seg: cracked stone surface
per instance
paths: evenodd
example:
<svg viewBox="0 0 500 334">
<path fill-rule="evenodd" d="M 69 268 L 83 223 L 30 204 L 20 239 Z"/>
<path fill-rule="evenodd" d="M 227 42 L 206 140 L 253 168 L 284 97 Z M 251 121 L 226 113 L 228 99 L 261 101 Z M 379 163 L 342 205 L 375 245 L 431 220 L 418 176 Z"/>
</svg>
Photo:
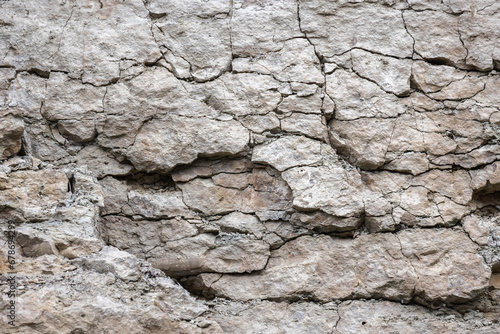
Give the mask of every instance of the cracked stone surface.
<svg viewBox="0 0 500 334">
<path fill-rule="evenodd" d="M 84 333 L 287 333 L 500 333 L 500 2 L 493 0 L 458 1 L 446 0 L 233 0 L 122 0 L 62 1 L 0 0 L 0 311 L 0 327 L 6 334 Z M 12 299 L 8 277 L 15 275 L 16 298 Z M 15 323 L 7 316 L 14 299 L 16 307 Z M 17 232 L 9 244 L 11 227 Z"/>
</svg>

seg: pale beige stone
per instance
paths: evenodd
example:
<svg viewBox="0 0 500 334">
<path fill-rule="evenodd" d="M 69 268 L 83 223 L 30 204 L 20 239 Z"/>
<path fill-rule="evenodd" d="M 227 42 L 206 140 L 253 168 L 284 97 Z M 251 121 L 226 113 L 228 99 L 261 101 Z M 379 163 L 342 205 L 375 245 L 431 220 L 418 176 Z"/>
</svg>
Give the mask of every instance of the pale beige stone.
<svg viewBox="0 0 500 334">
<path fill-rule="evenodd" d="M 107 87 L 105 96 L 101 103 L 105 113 L 97 116 L 96 125 L 98 136 L 97 141 L 99 145 L 109 148 L 126 148 L 133 144 L 138 132 L 143 124 L 154 117 L 159 119 L 161 115 L 168 115 L 169 119 L 175 115 L 190 116 L 204 116 L 215 117 L 217 113 L 213 109 L 207 108 L 207 105 L 192 96 L 175 76 L 163 67 L 152 67 L 130 80 L 122 81 Z M 149 84 L 154 81 L 154 85 Z M 136 112 L 141 109 L 140 113 Z"/>
<path fill-rule="evenodd" d="M 52 121 L 65 120 L 70 120 L 91 119 L 94 114 L 103 111 L 103 99 L 107 90 L 102 87 L 95 87 L 89 84 L 82 84 L 80 81 L 72 79 L 63 73 L 52 73 L 47 83 L 47 98 L 43 105 L 42 116 L 47 119 Z"/>
<path fill-rule="evenodd" d="M 10 84 L 11 81 L 15 78 L 16 74 L 16 72 L 14 68 L 0 68 L 0 90 L 5 90 L 9 88 Z"/>
<path fill-rule="evenodd" d="M 209 2 L 199 1 L 194 2 L 172 1 L 158 1 L 152 2 L 147 5 L 153 13 L 161 17 L 154 22 L 157 29 L 153 30 L 154 38 L 169 50 L 175 58 L 180 58 L 188 62 L 191 76 L 196 80 L 202 82 L 216 78 L 229 69 L 231 61 L 231 40 L 228 14 L 230 10 L 230 1 L 213 1 Z"/>
<path fill-rule="evenodd" d="M 0 317 L 0 328 L 11 334 L 52 333 L 186 333 L 193 334 L 252 333 L 497 333 L 500 319 L 499 193 L 500 57 L 498 42 L 500 3 L 494 0 L 299 0 L 147 0 L 0 1 L 0 310 L 7 311 L 9 259 L 8 220 L 16 222 L 17 326 L 7 324 L 8 317 Z"/>
<path fill-rule="evenodd" d="M 418 278 L 415 290 L 416 295 L 429 300 L 442 300 L 446 302 L 462 302 L 474 298 L 483 292 L 488 286 L 491 270 L 485 263 L 483 257 L 476 253 L 477 246 L 463 232 L 441 229 L 436 231 L 416 230 L 406 230 L 398 234 L 404 256 L 410 260 Z"/>
<path fill-rule="evenodd" d="M 215 185 L 227 188 L 231 188 L 243 190 L 247 187 L 252 184 L 252 175 L 248 173 L 220 173 L 212 176 L 212 180 Z"/>
<path fill-rule="evenodd" d="M 454 152 L 457 147 L 457 143 L 453 139 L 446 135 L 446 133 L 442 134 L 438 133 L 427 133 L 423 136 L 424 140 L 424 144 L 425 150 L 434 155 L 439 156 Z"/>
<path fill-rule="evenodd" d="M 285 41 L 304 36 L 299 29 L 299 25 L 297 13 L 297 5 L 294 1 L 288 0 L 281 1 L 269 1 L 249 2 L 235 1 L 233 4 L 233 16 L 231 23 L 232 50 L 234 54 L 240 57 L 253 57 L 271 52 L 276 52 L 283 48 Z"/>
<path fill-rule="evenodd" d="M 488 165 L 483 168 L 470 171 L 471 177 L 471 186 L 474 191 L 479 192 L 495 192 L 500 190 L 500 162 L 495 162 L 489 165 Z"/>
<path fill-rule="evenodd" d="M 429 97 L 422 93 L 417 90 L 413 92 L 412 92 L 410 96 L 411 102 L 414 109 L 419 112 L 431 111 L 435 111 L 444 108 L 444 102 L 431 99 Z M 412 83 L 414 82 L 413 80 Z"/>
<path fill-rule="evenodd" d="M 11 114 L 3 115 L 0 112 L 0 126 L 1 130 L 0 135 L 0 161 L 8 158 L 14 155 L 20 151 L 22 143 L 22 136 L 24 132 L 24 125 L 22 119 Z"/>
<path fill-rule="evenodd" d="M 361 118 L 374 117 L 394 117 L 405 112 L 405 104 L 392 94 L 387 93 L 376 84 L 360 77 L 354 73 L 340 69 L 326 76 L 327 86 L 326 91 L 335 103 L 335 118 L 338 120 L 353 120 Z"/>
<path fill-rule="evenodd" d="M 122 213 L 120 212 L 125 211 L 128 204 L 127 190 L 128 190 L 126 183 L 109 176 L 99 181 L 101 187 L 104 195 L 104 203 L 103 214 Z"/>
<path fill-rule="evenodd" d="M 332 146 L 338 150 L 338 152 L 347 157 L 353 163 L 363 169 L 371 170 L 383 166 L 386 160 L 385 158 L 391 139 L 391 134 L 394 132 L 396 121 L 392 119 L 371 118 L 348 121 L 331 120 L 329 124 L 330 139 Z"/>
<path fill-rule="evenodd" d="M 87 119 L 83 120 L 62 120 L 58 121 L 58 129 L 61 134 L 65 137 L 76 142 L 82 143 L 92 141 L 96 137 L 97 133 L 95 127 L 95 121 L 92 119 Z"/>
<path fill-rule="evenodd" d="M 117 248 L 110 246 L 105 246 L 98 254 L 97 256 L 84 257 L 76 263 L 85 269 L 94 271 L 98 273 L 106 273 L 110 272 L 118 278 L 122 280 L 131 281 L 138 281 L 141 275 L 138 259 L 132 255 L 126 252 L 118 250 Z"/>
<path fill-rule="evenodd" d="M 365 225 L 369 231 L 373 233 L 378 232 L 392 232 L 396 230 L 401 222 L 397 220 L 397 212 L 398 208 L 395 208 L 392 213 L 380 216 L 365 216 Z"/>
<path fill-rule="evenodd" d="M 393 157 L 389 153 L 390 151 L 397 155 L 398 154 L 410 151 L 417 152 L 421 152 L 424 150 L 423 139 L 426 133 L 421 129 L 419 128 L 420 118 L 418 114 L 407 113 L 397 118 L 394 125 L 393 132 L 385 134 L 391 139 L 388 148 L 388 160 Z M 439 118 L 439 113 L 435 118 Z"/>
<path fill-rule="evenodd" d="M 28 117 L 34 120 L 41 120 L 42 116 L 40 113 L 40 109 L 42 105 L 42 101 L 46 98 L 46 85 L 47 79 L 36 75 L 25 72 L 21 72 L 16 74 L 16 77 L 12 80 L 9 91 L 0 93 L 0 105 L 4 105 L 8 101 L 9 108 L 7 110 L 17 109 L 18 111 L 22 113 L 23 117 Z M 3 106 L 2 109 L 6 107 L 7 106 Z"/>
<path fill-rule="evenodd" d="M 486 106 L 490 106 L 498 108 L 500 104 L 500 98 L 496 92 L 498 91 L 498 87 L 500 87 L 500 78 L 496 76 L 487 77 L 483 78 L 486 87 L 473 98 L 477 104 Z"/>
<path fill-rule="evenodd" d="M 98 146 L 91 145 L 84 148 L 77 154 L 76 158 L 79 165 L 85 165 L 93 172 L 96 177 L 101 178 L 110 175 L 120 176 L 129 174 L 133 170 L 133 166 L 127 163 L 118 161 L 115 157 Z"/>
<path fill-rule="evenodd" d="M 280 121 L 276 115 L 276 114 L 271 112 L 271 113 L 264 115 L 249 115 L 241 120 L 243 126 L 244 126 L 253 132 L 258 133 L 262 133 L 266 131 L 271 131 L 273 132 L 280 128 Z"/>
<path fill-rule="evenodd" d="M 336 217 L 325 213 L 321 211 L 316 211 L 312 213 L 295 212 L 291 217 L 290 221 L 293 225 L 302 227 L 319 232 L 327 233 L 330 232 L 342 232 L 354 230 L 359 227 L 362 221 L 361 217 L 350 217 L 346 218 L 342 217 Z"/>
<path fill-rule="evenodd" d="M 423 61 L 415 61 L 412 65 L 412 79 L 418 89 L 426 93 L 436 92 L 449 85 L 451 82 L 465 78 L 465 73 L 458 70 L 453 67 L 444 65 L 433 65 Z"/>
<path fill-rule="evenodd" d="M 18 258 L 17 269 L 18 273 L 22 275 L 30 276 L 43 275 L 55 275 L 66 272 L 70 272 L 78 268 L 70 262 L 72 261 L 61 256 L 51 255 L 43 255 L 38 257 L 33 258 L 29 257 L 22 257 Z M 8 256 L 5 259 L 6 263 L 8 260 Z M 3 273 L 7 272 L 6 269 Z M 0 256 L 4 256 L 2 253 Z"/>
<path fill-rule="evenodd" d="M 59 276 L 49 284 L 35 276 L 29 277 L 35 280 L 26 283 L 27 291 L 20 293 L 15 302 L 27 305 L 23 310 L 19 310 L 16 315 L 16 326 L 10 328 L 5 317 L 0 320 L 1 327 L 8 329 L 8 333 L 30 333 L 30 329 L 23 331 L 34 323 L 39 324 L 48 332 L 90 332 L 94 331 L 115 333 L 121 331 L 160 333 L 165 330 L 177 333 L 202 333 L 202 329 L 188 322 L 207 310 L 207 307 L 190 296 L 177 284 L 171 279 L 160 275 L 149 267 L 152 276 L 142 275 L 142 282 L 122 282 L 123 289 L 116 288 L 114 275 L 110 273 L 98 273 L 94 271 L 84 271 L 80 269 L 67 276 Z M 2 296 L 1 305 L 6 305 L 10 302 L 6 296 Z M 91 285 L 94 289 L 82 290 L 82 288 Z M 207 321 L 204 328 L 214 327 Z M 141 290 L 146 288 L 142 295 L 134 290 Z M 144 320 L 139 320 L 138 316 Z"/>
<path fill-rule="evenodd" d="M 172 218 L 176 216 L 191 217 L 194 215 L 183 202 L 182 197 L 182 192 L 178 191 L 153 191 L 144 189 L 131 190 L 127 193 L 128 203 L 134 215 L 140 215 L 145 218 L 151 218 L 155 219 L 162 218 Z"/>
<path fill-rule="evenodd" d="M 147 171 L 158 171 L 167 172 L 178 165 L 191 163 L 200 155 L 210 156 L 217 155 L 233 155 L 246 151 L 250 133 L 240 123 L 233 120 L 227 121 L 220 121 L 203 118 L 177 117 L 165 117 L 164 119 L 151 121 L 142 126 L 133 145 L 127 151 L 127 156 L 136 169 Z M 205 134 L 200 133 L 201 129 Z"/>
<path fill-rule="evenodd" d="M 119 61 L 124 58 L 132 59 L 137 63 L 151 63 L 158 59 L 161 55 L 152 35 L 148 18 L 148 13 L 141 1 L 129 0 L 123 2 L 106 1 L 101 3 L 97 1 L 81 4 L 61 3 L 56 6 L 52 3 L 32 1 L 17 3 L 10 3 L 2 9 L 1 19 L 8 27 L 7 34 L 2 36 L 2 45 L 13 45 L 12 49 L 2 47 L 2 61 L 23 70 L 36 69 L 45 74 L 52 70 L 67 72 L 74 76 L 82 76 L 83 81 L 98 85 L 108 84 L 119 77 Z"/>
<path fill-rule="evenodd" d="M 309 137 L 321 140 L 325 140 L 327 137 L 327 129 L 326 122 L 325 118 L 321 115 L 317 114 L 311 114 L 293 113 L 292 115 L 281 120 L 281 129 L 286 132 L 295 133 L 301 134 Z"/>
<path fill-rule="evenodd" d="M 483 246 L 487 245 L 493 242 L 494 238 L 499 228 L 496 221 L 493 221 L 476 214 L 472 214 L 463 218 L 462 222 L 464 229 L 472 240 L 476 243 Z"/>
<path fill-rule="evenodd" d="M 299 4 L 302 30 L 315 45 L 321 55 L 328 57 L 344 53 L 353 48 L 359 48 L 387 55 L 399 57 L 410 57 L 413 52 L 413 42 L 411 37 L 407 34 L 400 10 L 371 3 L 364 3 L 358 7 L 344 6 L 336 2 L 326 4 L 320 1 L 310 1 Z"/>
<path fill-rule="evenodd" d="M 286 136 L 265 144 L 254 147 L 252 155 L 252 161 L 258 163 L 263 163 L 268 164 L 280 171 L 283 171 L 292 167 L 310 165 L 319 163 L 322 159 L 321 152 L 321 143 L 317 141 L 300 136 Z"/>
<path fill-rule="evenodd" d="M 208 226 L 198 223 L 191 223 L 183 219 L 175 219 L 156 221 L 134 221 L 121 217 L 107 217 L 105 223 L 105 237 L 108 242 L 116 247 L 126 250 L 142 258 L 146 258 L 157 268 L 161 269 L 170 275 L 177 276 L 193 275 L 202 272 L 216 272 L 225 273 L 248 272 L 262 269 L 266 263 L 269 255 L 269 245 L 260 240 L 256 240 L 256 236 L 261 237 L 265 230 L 263 226 L 254 216 L 237 213 L 232 213 L 213 223 L 220 228 L 220 235 L 205 233 L 200 233 L 203 229 L 208 230 Z"/>
<path fill-rule="evenodd" d="M 450 163 L 447 161 L 451 161 L 451 163 L 466 169 L 475 169 L 478 167 L 487 165 L 494 162 L 497 158 L 500 153 L 500 147 L 497 145 L 486 145 L 467 153 L 463 154 L 447 155 L 439 157 L 433 160 L 433 163 L 440 164 L 441 162 Z"/>
<path fill-rule="evenodd" d="M 401 197 L 401 207 L 407 211 L 411 214 L 416 216 L 429 217 L 439 217 L 439 211 L 436 204 L 432 201 L 432 194 L 427 188 L 420 186 L 422 187 L 411 187 L 404 191 Z"/>
<path fill-rule="evenodd" d="M 269 247 L 265 242 L 231 235 L 218 237 L 210 234 L 200 234 L 196 236 L 173 241 L 167 241 L 158 248 L 156 248 L 147 254 L 147 259 L 151 262 L 153 266 L 162 270 L 170 276 L 183 276 L 197 274 L 203 272 L 234 273 L 250 272 L 263 269 L 267 262 L 269 255 Z"/>
<path fill-rule="evenodd" d="M 498 68 L 497 64 L 500 59 L 500 55 L 495 45 L 498 45 L 500 37 L 495 32 L 500 28 L 499 23 L 500 16 L 496 13 L 489 15 L 483 11 L 477 15 L 472 11 L 461 14 L 459 18 L 459 29 L 464 45 L 468 49 L 466 63 L 482 71 L 487 71 L 493 69 L 494 67 Z M 489 1 L 483 8 L 489 7 L 494 10 L 496 3 Z"/>
<path fill-rule="evenodd" d="M 400 156 L 384 166 L 384 170 L 385 169 L 403 172 L 408 172 L 414 175 L 417 175 L 429 170 L 429 161 L 425 153 L 409 152 L 408 153 L 404 153 Z"/>
<path fill-rule="evenodd" d="M 299 96 L 309 96 L 315 94 L 318 90 L 318 86 L 314 84 L 310 84 L 299 82 L 292 82 L 291 81 L 290 86 L 293 92 Z"/>
<path fill-rule="evenodd" d="M 361 50 L 356 49 L 351 51 L 352 62 L 354 71 L 363 78 L 367 78 L 372 81 L 376 82 L 383 90 L 399 96 L 404 96 L 409 95 L 410 89 L 410 80 L 412 64 L 412 61 L 408 59 L 399 59 L 391 57 L 386 57 Z"/>
<path fill-rule="evenodd" d="M 451 334 L 459 332 L 462 333 L 481 333 L 485 334 L 496 330 L 496 324 L 483 325 L 482 321 L 488 322 L 483 317 L 481 320 L 467 317 L 467 321 L 457 314 L 450 310 L 449 312 L 440 314 L 436 312 L 429 311 L 429 309 L 418 305 L 401 305 L 400 303 L 385 301 L 356 301 L 343 302 L 338 309 L 340 319 L 333 333 L 338 334 L 342 333 L 349 334 L 368 334 L 377 332 L 418 334 L 423 333 L 436 333 Z M 476 319 L 477 327 L 474 325 Z"/>
<path fill-rule="evenodd" d="M 147 252 L 168 241 L 176 240 L 196 236 L 198 233 L 196 226 L 182 219 L 160 220 L 155 221 L 135 220 L 121 216 L 109 215 L 102 220 L 102 237 L 107 243 L 141 258 L 145 258 Z"/>
<path fill-rule="evenodd" d="M 277 250 L 273 251 L 267 267 L 260 275 L 244 275 L 238 276 L 224 275 L 209 287 L 215 290 L 215 295 L 238 300 L 281 298 L 295 298 L 304 295 L 323 301 L 356 297 L 368 298 L 374 295 L 397 300 L 409 300 L 417 278 L 408 261 L 402 256 L 399 242 L 395 236 L 379 234 L 378 235 L 364 236 L 353 240 L 345 239 L 337 239 L 326 236 L 311 237 L 305 236 L 289 242 Z M 285 254 L 295 254 L 291 259 Z M 355 259 L 353 262 L 346 259 Z"/>
<path fill-rule="evenodd" d="M 452 226 L 456 224 L 466 215 L 471 212 L 471 195 L 463 184 L 469 184 L 468 173 L 432 170 L 414 177 L 405 176 L 400 173 L 383 172 L 379 173 L 362 173 L 362 179 L 372 192 L 365 192 L 363 198 L 365 206 L 366 224 L 371 231 L 394 231 L 397 225 L 402 224 L 409 226 L 419 226 L 423 227 L 438 226 Z"/>
<path fill-rule="evenodd" d="M 315 54 L 313 46 L 304 38 L 300 39 L 293 39 L 284 42 L 283 47 L 278 51 L 269 53 L 253 58 L 237 58 L 233 60 L 232 67 L 235 72 L 253 72 L 270 75 L 280 81 L 296 81 L 306 83 L 314 83 L 319 84 L 323 82 L 324 78 L 321 72 L 319 60 Z"/>
<path fill-rule="evenodd" d="M 464 67 L 467 51 L 460 40 L 459 25 L 459 18 L 453 15 L 437 11 L 424 11 L 420 12 L 412 11 L 404 11 L 403 16 L 406 27 L 415 41 L 415 52 L 422 56 L 424 59 L 442 61 L 446 62 L 455 66 Z"/>
<path fill-rule="evenodd" d="M 220 227 L 223 232 L 231 232 L 251 234 L 260 239 L 262 237 L 266 230 L 262 223 L 261 223 L 257 217 L 239 212 L 233 212 L 213 222 Z"/>
<path fill-rule="evenodd" d="M 27 220 L 35 220 L 44 218 L 51 215 L 49 208 L 54 208 L 64 203 L 70 197 L 68 179 L 63 172 L 55 170 L 45 170 L 35 171 L 27 170 L 14 172 L 8 175 L 4 174 L 0 174 L 0 200 L 4 209 L 2 215 L 20 215 Z M 37 193 L 38 197 L 32 195 Z"/>
<path fill-rule="evenodd" d="M 197 178 L 187 183 L 179 185 L 183 193 L 184 202 L 189 208 L 200 211 L 208 215 L 227 213 L 234 211 L 240 211 L 245 213 L 249 213 L 265 211 L 284 211 L 290 209 L 292 196 L 290 189 L 287 184 L 271 171 L 263 169 L 254 169 L 252 173 L 253 180 L 252 186 L 244 189 L 227 188 L 215 185 L 211 179 L 207 179 Z"/>
<path fill-rule="evenodd" d="M 458 204 L 452 200 L 451 200 L 445 196 L 439 195 L 434 196 L 434 200 L 437 204 L 440 214 L 445 226 L 452 226 L 461 221 L 461 219 L 471 211 L 471 207 L 470 206 Z"/>
<path fill-rule="evenodd" d="M 312 233 L 308 229 L 302 228 L 287 222 L 278 220 L 273 221 L 268 221 L 264 223 L 266 230 L 271 233 L 278 235 L 283 241 L 288 241 L 293 240 L 301 236 L 305 235 L 309 235 Z"/>
<path fill-rule="evenodd" d="M 172 179 L 176 182 L 186 182 L 198 177 L 210 177 L 218 173 L 241 173 L 249 171 L 252 166 L 251 162 L 245 159 L 233 159 L 211 160 L 199 159 L 187 166 L 177 168 L 172 171 Z"/>
<path fill-rule="evenodd" d="M 219 305 L 213 310 L 211 318 L 218 322 L 225 332 L 254 333 L 291 333 L 295 334 L 304 333 L 327 333 L 334 327 L 339 318 L 336 310 L 333 305 L 319 305 L 314 303 L 302 302 L 292 303 L 263 301 L 248 305 L 247 303 L 233 302 Z"/>
<path fill-rule="evenodd" d="M 454 171 L 448 171 L 432 170 L 427 173 L 422 174 L 413 179 L 411 183 L 425 187 L 433 192 L 438 192 L 459 204 L 465 205 L 471 200 L 473 191 L 470 187 L 471 178 L 467 172 L 463 170 Z"/>
<path fill-rule="evenodd" d="M 288 184 L 292 190 L 293 194 L 293 207 L 298 210 L 308 211 L 320 209 L 326 213 L 339 217 L 356 217 L 361 215 L 364 211 L 362 192 L 362 182 L 359 173 L 355 170 L 348 170 L 344 168 L 339 164 L 332 164 L 330 165 L 315 167 L 296 167 L 289 169 L 282 173 L 283 178 Z"/>
<path fill-rule="evenodd" d="M 455 81 L 442 88 L 439 92 L 429 94 L 429 98 L 430 97 L 437 100 L 460 100 L 467 99 L 472 97 L 485 88 L 485 83 L 479 78 L 471 76 L 466 76 L 461 80 Z"/>
<path fill-rule="evenodd" d="M 288 96 L 285 96 L 279 104 L 277 108 L 278 112 L 286 115 L 290 113 L 298 112 L 306 114 L 321 114 L 323 107 L 321 97 L 322 95 L 319 91 L 314 94 L 309 96 L 299 96 L 296 94 Z"/>
<path fill-rule="evenodd" d="M 253 115 L 264 115 L 270 112 L 275 111 L 282 98 L 281 94 L 277 91 L 280 86 L 279 82 L 269 75 L 261 75 L 249 73 L 228 73 L 223 75 L 217 80 L 211 81 L 201 85 L 192 85 L 187 87 L 190 94 L 188 98 L 196 97 L 203 102 L 199 111 L 193 110 L 186 110 L 182 104 L 178 105 L 179 110 L 183 112 L 191 112 L 190 115 L 195 116 L 207 113 L 207 106 L 211 108 L 215 111 L 214 115 L 221 113 L 226 113 L 238 116 Z"/>
</svg>

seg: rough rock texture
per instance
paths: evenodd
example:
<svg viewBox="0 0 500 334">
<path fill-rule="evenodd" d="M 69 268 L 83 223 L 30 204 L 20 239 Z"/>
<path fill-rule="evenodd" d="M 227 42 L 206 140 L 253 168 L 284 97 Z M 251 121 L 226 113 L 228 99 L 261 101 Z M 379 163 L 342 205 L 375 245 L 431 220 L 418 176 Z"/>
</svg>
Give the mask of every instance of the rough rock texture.
<svg viewBox="0 0 500 334">
<path fill-rule="evenodd" d="M 100 333 L 334 333 L 500 333 L 500 3 L 495 0 L 456 1 L 448 0 L 257 0 L 122 0 L 60 1 L 0 0 L 0 328 L 2 333 Z"/>
</svg>

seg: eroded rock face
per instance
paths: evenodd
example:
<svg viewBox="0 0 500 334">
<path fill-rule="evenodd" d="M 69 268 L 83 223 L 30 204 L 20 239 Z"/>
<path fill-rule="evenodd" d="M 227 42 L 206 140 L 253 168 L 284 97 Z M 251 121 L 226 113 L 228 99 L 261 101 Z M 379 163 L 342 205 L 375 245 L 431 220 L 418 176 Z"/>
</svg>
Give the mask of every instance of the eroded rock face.
<svg viewBox="0 0 500 334">
<path fill-rule="evenodd" d="M 170 64 L 179 77 L 188 78 L 203 82 L 216 78 L 229 68 L 231 61 L 231 41 L 229 19 L 229 14 L 231 10 L 230 1 L 225 0 L 208 2 L 201 1 L 191 2 L 153 0 L 146 5 L 151 14 L 159 16 L 154 25 L 153 35 L 158 44 L 165 49 L 166 59 Z"/>
<path fill-rule="evenodd" d="M 136 64 L 153 63 L 162 55 L 151 33 L 151 29 L 148 19 L 148 12 L 140 1 L 132 0 L 121 3 L 111 1 L 104 3 L 97 1 L 86 3 L 76 3 L 62 2 L 55 5 L 49 2 L 10 2 L 2 5 L 2 21 L 6 23 L 3 27 L 2 40 L 2 54 L 3 64 L 22 70 L 36 69 L 42 72 L 58 71 L 67 72 L 85 81 L 95 85 L 103 85 L 117 80 L 124 65 L 130 60 Z"/>
<path fill-rule="evenodd" d="M 0 126 L 2 130 L 0 137 L 1 142 L 0 147 L 0 161 L 8 158 L 19 152 L 21 148 L 21 142 L 22 136 L 24 129 L 23 123 L 21 119 L 12 115 L 8 114 L 0 117 Z"/>
<path fill-rule="evenodd" d="M 350 6 L 344 3 L 325 3 L 321 1 L 307 1 L 299 4 L 302 31 L 306 34 L 317 47 L 320 54 L 328 58 L 345 53 L 353 48 L 359 48 L 382 54 L 404 58 L 412 56 L 412 39 L 405 29 L 405 24 L 398 7 L 402 5 L 392 0 L 393 7 L 383 6 L 383 0 L 378 3 L 362 3 L 357 6 Z M 359 15 L 361 9 L 364 15 Z"/>
<path fill-rule="evenodd" d="M 319 163 L 322 159 L 321 154 L 321 143 L 317 141 L 308 139 L 303 137 L 293 137 L 282 137 L 273 142 L 266 144 L 256 146 L 253 151 L 252 157 L 252 161 L 269 164 L 280 171 L 283 171 L 292 167 L 310 165 Z"/>
<path fill-rule="evenodd" d="M 202 333 L 202 328 L 188 321 L 195 319 L 207 310 L 206 306 L 193 298 L 181 287 L 161 272 L 127 253 L 106 247 L 99 253 L 79 258 L 70 268 L 61 266 L 60 272 L 48 271 L 49 265 L 42 266 L 40 272 L 28 273 L 24 280 L 27 288 L 16 300 L 17 305 L 25 305 L 17 314 L 17 323 L 28 325 L 21 326 L 21 333 L 28 333 L 34 330 L 48 333 L 67 328 L 75 332 L 105 332 L 116 333 L 119 328 L 126 328 L 138 332 L 144 331 L 154 333 L 168 331 L 182 333 Z M 203 327 L 217 330 L 220 326 L 205 320 Z M 5 308 L 10 300 L 2 293 L 1 306 Z M 9 329 L 6 319 L 0 319 L 3 328 Z M 71 303 L 67 306 L 60 305 L 60 299 Z M 45 284 L 48 277 L 51 279 L 51 285 Z M 52 273 L 52 277 L 45 274 Z"/>
<path fill-rule="evenodd" d="M 19 249 L 24 256 L 31 257 L 36 257 L 44 255 L 59 255 L 70 259 L 97 252 L 102 248 L 103 243 L 99 236 L 99 207 L 103 206 L 102 193 L 96 180 L 84 170 L 67 170 L 73 180 L 71 183 L 63 171 L 39 168 L 40 162 L 33 159 L 26 159 L 24 166 L 19 160 L 17 165 L 13 164 L 9 167 L 10 171 L 2 174 L 2 179 L 0 188 L 1 218 L 4 223 L 9 221 L 20 225 L 16 230 Z M 2 231 L 7 231 L 7 227 L 2 225 Z"/>
<path fill-rule="evenodd" d="M 359 238 L 353 241 L 340 239 L 333 239 L 327 236 L 314 238 L 306 236 L 287 243 L 278 250 L 274 251 L 266 268 L 260 275 L 234 276 L 223 276 L 209 286 L 217 295 L 236 300 L 265 299 L 299 299 L 303 297 L 310 298 L 314 300 L 326 301 L 334 299 L 361 298 L 374 295 L 395 300 L 408 300 L 416 280 L 416 276 L 409 263 L 401 254 L 399 243 L 396 237 L 392 236 L 377 235 L 373 237 Z M 284 259 L 293 254 L 293 261 Z"/>
<path fill-rule="evenodd" d="M 463 321 L 461 315 L 456 313 L 446 313 L 430 312 L 426 309 L 419 306 L 409 306 L 383 301 L 372 301 L 368 302 L 360 301 L 344 302 L 339 306 L 338 311 L 340 319 L 333 333 L 371 333 L 381 331 L 396 331 L 410 333 L 453 333 L 457 331 L 467 333 L 486 333 L 490 330 L 487 325 L 488 320 L 484 319 L 474 319 L 468 318 L 467 321 Z"/>
<path fill-rule="evenodd" d="M 236 302 L 222 303 L 217 305 L 211 317 L 217 322 L 222 324 L 221 329 L 226 332 L 229 332 L 236 328 L 242 333 L 257 333 L 261 332 L 280 333 L 322 333 L 330 331 L 335 325 L 339 318 L 334 304 L 322 306 L 311 303 L 293 303 L 261 301 L 248 305 L 244 303 Z"/>
<path fill-rule="evenodd" d="M 191 163 L 201 154 L 206 156 L 215 155 L 233 155 L 245 151 L 249 138 L 248 131 L 240 123 L 233 121 L 216 121 L 202 118 L 176 117 L 157 121 L 152 121 L 143 125 L 138 133 L 134 143 L 127 152 L 127 156 L 135 167 L 146 171 L 167 172 L 177 165 Z M 178 155 L 172 155 L 171 152 L 178 152 Z M 201 134 L 200 128 L 207 132 Z M 151 133 L 155 133 L 157 135 L 151 138 Z"/>
<path fill-rule="evenodd" d="M 477 246 L 463 233 L 447 230 L 438 230 L 427 233 L 423 230 L 407 230 L 398 234 L 404 256 L 409 258 L 418 278 L 414 293 L 428 300 L 441 300 L 452 302 L 474 298 L 488 286 L 490 275 L 490 269 L 486 266 L 482 257 L 475 252 Z"/>
<path fill-rule="evenodd" d="M 206 0 L 0 1 L 0 299 L 0 314 L 9 314 L 9 271 L 16 271 L 16 320 L 13 326 L 5 315 L 0 317 L 0 328 L 7 333 L 326 333 L 500 333 L 500 75 L 500 4 L 494 0 L 459 1 L 443 0 L 352 0 L 346 1 L 304 0 Z"/>
<path fill-rule="evenodd" d="M 393 235 L 376 234 L 369 236 L 358 237 L 352 241 L 327 237 L 302 237 L 286 244 L 272 253 L 266 269 L 260 275 L 232 276 L 224 275 L 215 282 L 208 282 L 207 287 L 213 290 L 215 295 L 237 300 L 262 299 L 298 299 L 306 297 L 316 300 L 325 301 L 335 299 L 364 298 L 371 296 L 395 300 L 407 301 L 416 296 L 432 301 L 436 300 L 449 301 L 469 300 L 476 297 L 486 289 L 489 282 L 490 270 L 478 253 L 474 254 L 475 245 L 462 233 L 440 230 L 426 232 L 409 230 Z M 293 255 L 294 261 L 287 260 L 286 254 Z"/>
</svg>

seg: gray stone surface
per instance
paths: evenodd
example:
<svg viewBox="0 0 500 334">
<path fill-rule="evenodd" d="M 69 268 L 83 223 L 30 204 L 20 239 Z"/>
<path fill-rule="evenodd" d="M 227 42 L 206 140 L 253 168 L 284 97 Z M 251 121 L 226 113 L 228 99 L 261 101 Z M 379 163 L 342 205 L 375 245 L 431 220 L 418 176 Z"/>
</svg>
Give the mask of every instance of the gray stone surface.
<svg viewBox="0 0 500 334">
<path fill-rule="evenodd" d="M 254 0 L 120 0 L 0 0 L 0 329 L 11 334 L 214 333 L 500 333 L 500 93 L 500 3 L 494 0 Z M 8 324 L 10 286 L 7 281 L 14 254 L 16 277 L 16 324 Z M 16 230 L 15 239 L 9 241 L 9 230 Z"/>
</svg>

